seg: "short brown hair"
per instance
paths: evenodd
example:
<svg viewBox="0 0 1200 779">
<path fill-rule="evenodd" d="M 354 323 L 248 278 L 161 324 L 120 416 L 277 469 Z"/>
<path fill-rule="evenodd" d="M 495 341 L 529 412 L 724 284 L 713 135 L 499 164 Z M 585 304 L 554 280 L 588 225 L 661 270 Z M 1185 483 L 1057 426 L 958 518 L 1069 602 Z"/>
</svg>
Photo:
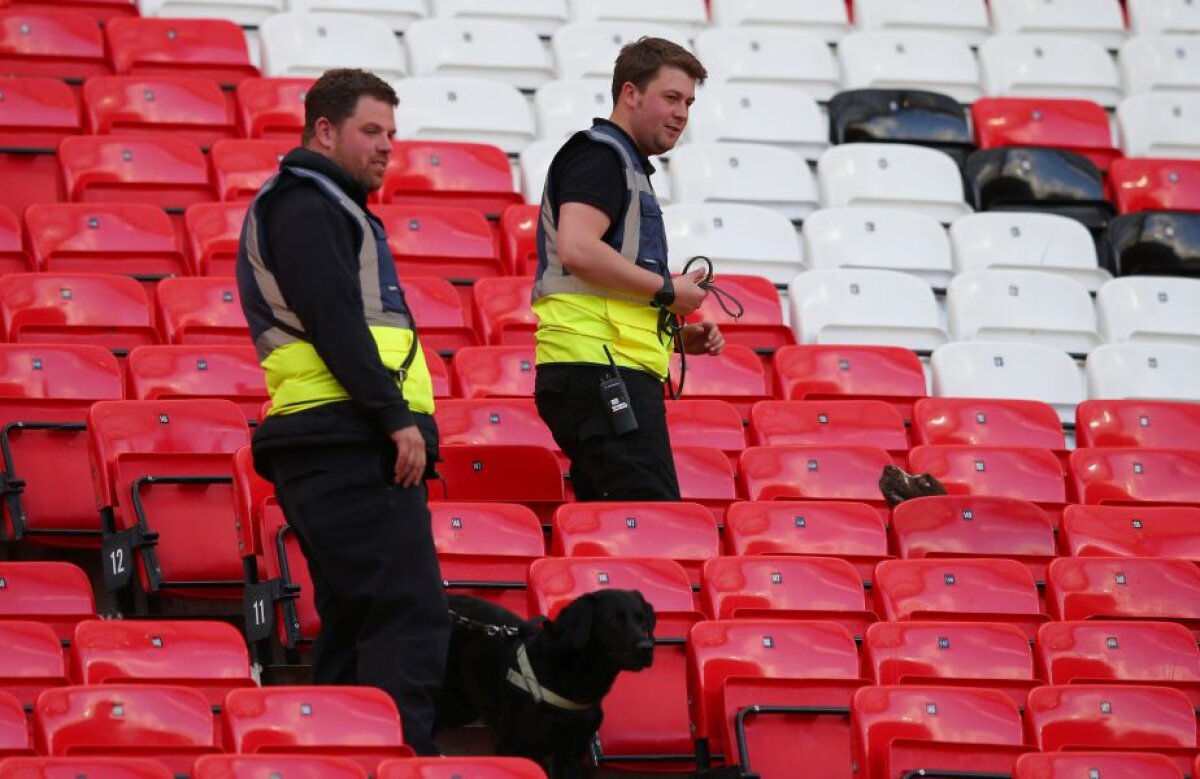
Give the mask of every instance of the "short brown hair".
<svg viewBox="0 0 1200 779">
<path fill-rule="evenodd" d="M 365 95 L 398 107 L 399 100 L 395 90 L 385 81 L 373 73 L 359 69 L 342 68 L 326 70 L 305 95 L 305 121 L 301 141 L 302 145 L 307 144 L 313 137 L 316 122 L 323 117 L 336 126 L 340 125 L 355 112 L 359 99 Z"/>
<path fill-rule="evenodd" d="M 613 103 L 617 104 L 622 87 L 627 82 L 632 83 L 640 93 L 664 66 L 678 68 L 702 85 L 707 76 L 707 71 L 699 60 L 690 51 L 675 43 L 661 38 L 641 37 L 637 41 L 624 45 L 618 55 L 614 68 L 612 87 Z"/>
</svg>

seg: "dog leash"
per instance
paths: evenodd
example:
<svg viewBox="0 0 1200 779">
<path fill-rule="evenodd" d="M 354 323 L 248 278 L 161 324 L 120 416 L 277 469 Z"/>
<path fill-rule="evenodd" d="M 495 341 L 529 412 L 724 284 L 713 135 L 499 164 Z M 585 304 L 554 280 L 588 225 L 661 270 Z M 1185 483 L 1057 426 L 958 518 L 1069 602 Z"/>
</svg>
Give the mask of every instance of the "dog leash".
<svg viewBox="0 0 1200 779">
<path fill-rule="evenodd" d="M 479 630 L 489 636 L 504 635 L 508 637 L 517 637 L 521 632 L 521 627 L 517 626 L 508 626 L 491 624 L 471 619 L 452 610 L 448 610 L 453 622 L 463 626 Z"/>
<path fill-rule="evenodd" d="M 697 263 L 706 266 L 706 274 L 697 285 L 712 294 L 725 314 L 736 321 L 744 315 L 744 305 L 730 294 L 716 285 L 713 262 L 708 256 L 697 255 L 688 259 L 683 267 L 682 274 L 686 276 Z M 686 373 L 686 355 L 682 339 L 682 331 L 686 325 L 681 318 L 672 313 L 667 308 L 661 308 L 659 315 L 658 330 L 673 341 L 680 356 L 680 371 L 678 389 L 668 375 L 667 384 L 671 399 L 677 399 L 682 395 Z"/>
</svg>

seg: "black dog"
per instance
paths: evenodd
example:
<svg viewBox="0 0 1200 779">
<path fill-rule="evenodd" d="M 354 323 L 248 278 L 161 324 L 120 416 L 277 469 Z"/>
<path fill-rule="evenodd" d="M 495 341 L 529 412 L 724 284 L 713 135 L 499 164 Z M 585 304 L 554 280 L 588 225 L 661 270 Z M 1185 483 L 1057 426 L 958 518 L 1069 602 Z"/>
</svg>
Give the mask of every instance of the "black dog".
<svg viewBox="0 0 1200 779">
<path fill-rule="evenodd" d="M 437 728 L 462 726 L 481 718 L 497 735 L 496 753 L 544 760 L 551 778 L 568 779 L 585 776 L 583 761 L 603 717 L 600 703 L 622 670 L 638 671 L 650 666 L 653 659 L 655 612 L 638 591 L 609 589 L 582 595 L 563 608 L 555 620 L 523 622 L 516 614 L 481 599 L 458 595 L 448 596 L 454 622 L 445 680 L 438 709 Z"/>
<path fill-rule="evenodd" d="M 937 478 L 929 474 L 910 474 L 893 465 L 885 465 L 879 481 L 879 488 L 890 508 L 894 507 L 904 501 L 912 498 L 947 494 L 947 490 Z"/>
</svg>

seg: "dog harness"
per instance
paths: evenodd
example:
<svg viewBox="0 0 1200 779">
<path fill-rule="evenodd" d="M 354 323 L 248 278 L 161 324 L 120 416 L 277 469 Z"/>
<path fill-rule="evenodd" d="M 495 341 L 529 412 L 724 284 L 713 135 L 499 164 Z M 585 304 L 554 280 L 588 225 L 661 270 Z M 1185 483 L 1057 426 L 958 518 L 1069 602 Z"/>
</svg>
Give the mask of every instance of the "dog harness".
<svg viewBox="0 0 1200 779">
<path fill-rule="evenodd" d="M 508 670 L 507 681 L 523 691 L 527 692 L 536 703 L 545 703 L 554 707 L 570 711 L 580 711 L 590 709 L 595 704 L 582 704 L 565 698 L 542 686 L 538 681 L 527 656 L 526 646 L 522 644 L 517 647 L 516 657 L 518 668 Z"/>
</svg>

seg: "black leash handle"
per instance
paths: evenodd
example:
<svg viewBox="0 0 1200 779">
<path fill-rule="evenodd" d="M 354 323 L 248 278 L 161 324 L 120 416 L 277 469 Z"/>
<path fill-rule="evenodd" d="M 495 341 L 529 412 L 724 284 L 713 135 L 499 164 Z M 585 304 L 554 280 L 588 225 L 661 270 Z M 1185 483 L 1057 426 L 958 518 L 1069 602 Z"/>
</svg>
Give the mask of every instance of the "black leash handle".
<svg viewBox="0 0 1200 779">
<path fill-rule="evenodd" d="M 693 266 L 699 264 L 705 266 L 707 273 L 697 284 L 708 292 L 713 295 L 723 312 L 735 321 L 740 319 L 746 313 L 743 304 L 732 295 L 715 284 L 715 276 L 713 262 L 708 256 L 697 255 L 688 259 L 683 266 L 682 275 L 686 276 L 693 270 Z M 667 383 L 671 399 L 677 399 L 682 395 L 686 372 L 686 354 L 682 340 L 682 331 L 685 325 L 680 317 L 664 308 L 660 310 L 659 323 L 659 330 L 675 342 L 675 347 L 680 355 L 680 373 L 678 389 L 668 374 Z"/>
</svg>

